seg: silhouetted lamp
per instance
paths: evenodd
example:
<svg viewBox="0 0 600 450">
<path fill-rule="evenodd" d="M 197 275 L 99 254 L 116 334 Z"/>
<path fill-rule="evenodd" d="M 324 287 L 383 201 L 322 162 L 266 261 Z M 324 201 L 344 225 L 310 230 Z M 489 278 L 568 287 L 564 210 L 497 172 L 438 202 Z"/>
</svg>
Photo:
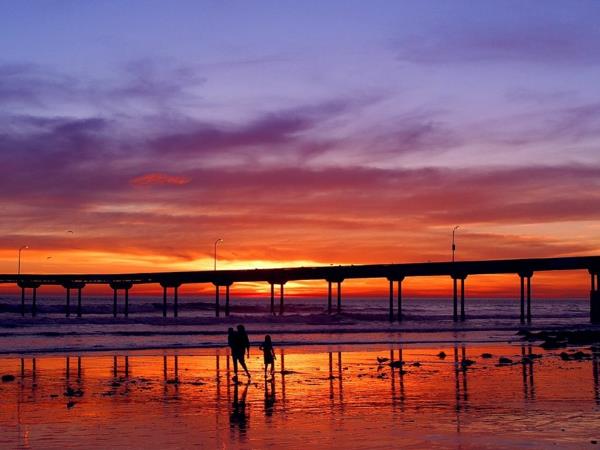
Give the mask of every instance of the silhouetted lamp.
<svg viewBox="0 0 600 450">
<path fill-rule="evenodd" d="M 18 275 L 20 275 L 21 265 L 21 254 L 22 250 L 30 248 L 27 246 L 29 245 L 25 245 L 21 247 L 20 247 L 18 251 Z"/>
<path fill-rule="evenodd" d="M 214 269 L 216 272 L 217 266 L 217 246 L 218 244 L 223 242 L 223 239 L 220 238 L 216 240 L 214 244 Z"/>
</svg>

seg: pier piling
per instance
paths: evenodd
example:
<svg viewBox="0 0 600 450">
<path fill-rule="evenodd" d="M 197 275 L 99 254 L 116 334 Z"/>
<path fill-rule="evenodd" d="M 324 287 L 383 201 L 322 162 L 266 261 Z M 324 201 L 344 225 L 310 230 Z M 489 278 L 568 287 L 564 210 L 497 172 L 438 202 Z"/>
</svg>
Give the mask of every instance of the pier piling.
<svg viewBox="0 0 600 450">
<path fill-rule="evenodd" d="M 393 322 L 394 316 L 393 304 L 394 300 L 394 281 L 391 279 L 389 279 L 389 320 Z"/>
<path fill-rule="evenodd" d="M 330 281 L 328 281 L 328 314 L 332 315 L 332 282 Z"/>
<path fill-rule="evenodd" d="M 281 283 L 280 286 L 280 300 L 279 311 L 279 315 L 283 315 L 284 311 L 284 283 Z"/>
<path fill-rule="evenodd" d="M 528 276 L 527 277 L 527 323 L 530 324 L 532 319 L 531 310 L 531 275 L 530 275 Z"/>
<path fill-rule="evenodd" d="M 65 311 L 65 315 L 67 318 L 70 317 L 70 291 L 71 291 L 70 287 L 67 287 L 66 290 L 66 300 Z"/>
<path fill-rule="evenodd" d="M 457 278 L 453 276 L 453 321 L 458 321 L 458 311 L 457 304 L 458 306 L 457 293 Z"/>
<path fill-rule="evenodd" d="M 127 319 L 129 312 L 129 294 L 128 296 L 129 289 L 125 289 L 124 291 L 125 296 L 124 315 Z"/>
<path fill-rule="evenodd" d="M 461 321 L 465 321 L 465 298 L 464 291 L 465 293 L 464 287 L 465 279 L 463 276 L 461 279 L 461 285 L 460 306 L 460 311 Z"/>
<path fill-rule="evenodd" d="M 230 285 L 226 285 L 226 289 L 225 293 L 226 295 L 225 308 L 225 315 L 226 317 L 229 316 L 230 312 Z"/>
<path fill-rule="evenodd" d="M 81 286 L 77 288 L 78 293 L 77 296 L 77 317 L 80 318 L 82 317 L 82 288 Z"/>
<path fill-rule="evenodd" d="M 33 287 L 32 292 L 32 317 L 35 317 L 37 314 L 37 287 Z"/>
<path fill-rule="evenodd" d="M 398 307 L 397 319 L 399 322 L 402 321 L 403 317 L 402 308 L 402 285 L 403 279 L 404 277 L 397 279 L 397 309 Z"/>
<path fill-rule="evenodd" d="M 600 323 L 600 272 L 596 272 L 590 269 L 591 280 L 590 301 L 590 322 L 596 324 Z"/>
<path fill-rule="evenodd" d="M 173 314 L 174 318 L 177 318 L 178 316 L 178 307 L 179 309 L 178 302 L 178 289 L 179 285 L 175 285 L 174 288 L 174 305 Z"/>
<path fill-rule="evenodd" d="M 113 287 L 113 317 L 116 318 L 117 316 L 117 288 L 115 287 Z"/>
</svg>

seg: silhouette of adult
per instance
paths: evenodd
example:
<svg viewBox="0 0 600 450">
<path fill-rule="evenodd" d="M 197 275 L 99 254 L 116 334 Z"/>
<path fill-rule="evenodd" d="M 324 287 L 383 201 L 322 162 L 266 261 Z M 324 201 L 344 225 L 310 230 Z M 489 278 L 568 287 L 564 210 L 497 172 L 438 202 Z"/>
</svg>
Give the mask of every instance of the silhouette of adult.
<svg viewBox="0 0 600 450">
<path fill-rule="evenodd" d="M 249 358 L 250 350 L 250 344 L 248 335 L 243 325 L 238 325 L 236 332 L 231 328 L 228 329 L 228 344 L 231 350 L 231 354 L 233 362 L 234 374 L 234 381 L 237 381 L 238 367 L 238 363 L 242 366 L 248 378 L 252 378 L 246 365 L 245 359 L 246 353 Z"/>
</svg>

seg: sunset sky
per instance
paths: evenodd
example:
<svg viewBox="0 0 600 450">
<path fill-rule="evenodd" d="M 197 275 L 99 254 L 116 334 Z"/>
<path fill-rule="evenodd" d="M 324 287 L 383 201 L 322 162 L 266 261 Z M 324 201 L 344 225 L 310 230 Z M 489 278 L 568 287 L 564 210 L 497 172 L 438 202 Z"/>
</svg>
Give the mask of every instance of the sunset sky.
<svg viewBox="0 0 600 450">
<path fill-rule="evenodd" d="M 104 272 L 212 269 L 213 242 L 219 237 L 219 268 L 438 261 L 450 259 L 451 229 L 457 224 L 457 259 L 541 257 L 600 254 L 600 1 L 493 2 L 361 1 L 197 1 L 159 2 L 151 1 L 85 2 L 48 0 L 44 2 L 3 1 L 0 5 L 0 273 L 14 273 L 17 268 L 17 249 L 25 244 L 21 270 L 32 273 Z M 561 285 L 567 289 L 581 277 L 570 276 Z"/>
</svg>

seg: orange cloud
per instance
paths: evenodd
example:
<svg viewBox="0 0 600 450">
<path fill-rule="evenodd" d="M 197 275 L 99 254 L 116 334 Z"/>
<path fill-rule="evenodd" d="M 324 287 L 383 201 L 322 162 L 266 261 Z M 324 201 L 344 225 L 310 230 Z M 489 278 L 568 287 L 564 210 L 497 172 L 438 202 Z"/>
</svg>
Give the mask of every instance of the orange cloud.
<svg viewBox="0 0 600 450">
<path fill-rule="evenodd" d="M 170 175 L 162 173 L 150 173 L 133 178 L 129 182 L 134 186 L 168 185 L 183 185 L 191 183 L 191 178 L 183 176 Z"/>
</svg>

